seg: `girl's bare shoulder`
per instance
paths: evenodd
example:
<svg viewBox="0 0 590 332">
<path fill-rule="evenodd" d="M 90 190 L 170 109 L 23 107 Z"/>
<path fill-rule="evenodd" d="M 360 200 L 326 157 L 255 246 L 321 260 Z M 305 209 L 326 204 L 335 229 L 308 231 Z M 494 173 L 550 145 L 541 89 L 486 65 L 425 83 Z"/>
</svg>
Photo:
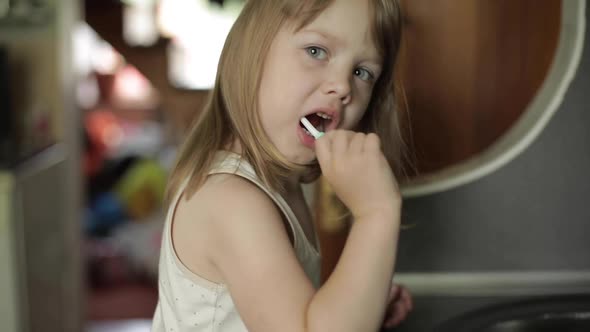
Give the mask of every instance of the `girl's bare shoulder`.
<svg viewBox="0 0 590 332">
<path fill-rule="evenodd" d="M 245 220 L 247 216 L 257 215 L 259 219 L 282 222 L 280 212 L 270 197 L 253 183 L 242 177 L 232 174 L 216 174 L 208 177 L 200 188 L 190 197 L 183 196 L 177 207 L 176 220 L 191 219 L 193 225 L 214 223 L 216 228 L 228 226 L 235 227 L 235 220 Z"/>
<path fill-rule="evenodd" d="M 234 264 L 236 258 L 231 252 L 243 252 L 243 247 L 252 248 L 251 242 L 262 244 L 259 239 L 255 239 L 257 232 L 269 232 L 273 233 L 282 230 L 276 226 L 282 224 L 279 212 L 270 198 L 254 184 L 236 175 L 228 174 L 216 174 L 208 177 L 201 187 L 192 195 L 183 194 L 176 208 L 172 230 L 173 242 L 179 259 L 193 272 L 212 281 L 220 283 L 228 283 L 227 279 L 220 270 L 221 266 Z"/>
</svg>

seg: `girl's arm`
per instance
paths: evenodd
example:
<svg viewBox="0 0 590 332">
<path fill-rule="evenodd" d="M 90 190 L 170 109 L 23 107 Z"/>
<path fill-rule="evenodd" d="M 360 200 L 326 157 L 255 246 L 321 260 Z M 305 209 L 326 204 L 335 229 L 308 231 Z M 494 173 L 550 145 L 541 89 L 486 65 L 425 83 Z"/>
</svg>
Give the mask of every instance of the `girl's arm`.
<svg viewBox="0 0 590 332">
<path fill-rule="evenodd" d="M 212 211 L 216 211 L 216 218 L 212 220 L 211 239 L 213 246 L 210 255 L 212 261 L 221 273 L 240 314 L 248 329 L 253 332 L 280 331 L 292 332 L 359 331 L 377 331 L 381 325 L 393 268 L 397 235 L 397 214 L 377 214 L 357 221 L 352 229 L 342 256 L 333 274 L 319 291 L 315 290 L 297 260 L 279 211 L 269 197 L 245 179 L 230 176 L 212 195 L 219 206 L 211 206 Z"/>
<path fill-rule="evenodd" d="M 387 192 L 392 189 L 377 180 L 392 180 L 379 174 L 382 160 L 375 164 L 370 157 L 343 149 L 342 153 L 358 159 L 348 161 L 350 168 L 342 168 L 343 172 L 365 169 L 366 175 L 358 174 L 341 182 L 330 181 L 341 199 L 352 211 L 356 221 L 352 228 L 342 255 L 334 271 L 322 288 L 316 291 L 297 260 L 279 211 L 269 197 L 245 179 L 230 177 L 213 192 L 210 209 L 216 213 L 210 230 L 212 248 L 210 255 L 211 261 L 220 272 L 232 295 L 235 305 L 249 330 L 255 332 L 291 331 L 295 332 L 356 331 L 363 332 L 378 331 L 382 322 L 395 261 L 401 202 L 395 195 Z M 324 159 L 323 169 L 328 171 L 328 179 L 333 178 Z M 333 145 L 340 150 L 340 143 L 336 140 Z M 336 174 L 337 179 L 347 174 Z M 335 153 L 331 158 L 341 159 Z M 349 142 L 352 137 L 345 135 Z"/>
<path fill-rule="evenodd" d="M 298 261 L 291 243 L 279 210 L 268 196 L 248 180 L 233 176 L 224 181 L 216 194 L 223 205 L 216 208 L 217 213 L 212 223 L 211 239 L 213 243 L 211 257 L 213 263 L 221 273 L 241 317 L 250 332 L 274 332 L 278 331 L 293 332 L 311 331 L 306 327 L 308 307 L 316 291 Z"/>
<path fill-rule="evenodd" d="M 381 328 L 386 307 L 394 269 L 398 235 L 399 223 L 390 221 L 399 219 L 399 215 L 391 214 L 376 215 L 355 221 L 352 226 L 342 253 L 339 260 L 332 273 L 323 286 L 314 297 L 309 310 L 311 331 L 377 331 Z M 339 317 L 344 314 L 344 318 Z"/>
<path fill-rule="evenodd" d="M 353 331 L 377 331 L 381 326 L 393 273 L 400 221 L 401 197 L 394 174 L 382 152 L 380 139 L 374 134 L 357 133 L 344 130 L 333 130 L 317 140 L 314 148 L 324 176 L 340 199 L 350 210 L 355 220 L 340 258 L 331 276 L 313 300 L 310 309 L 310 324 L 319 324 L 318 328 L 328 328 L 317 314 L 332 320 L 342 314 L 347 315 L 342 322 L 338 322 L 337 330 L 349 328 Z"/>
</svg>

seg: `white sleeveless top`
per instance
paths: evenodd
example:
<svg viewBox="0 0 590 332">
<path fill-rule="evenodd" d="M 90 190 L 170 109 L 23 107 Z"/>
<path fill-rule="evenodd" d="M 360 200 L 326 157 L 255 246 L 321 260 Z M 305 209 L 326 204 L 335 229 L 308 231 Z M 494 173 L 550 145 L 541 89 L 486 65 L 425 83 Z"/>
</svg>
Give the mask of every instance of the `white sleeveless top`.
<svg viewBox="0 0 590 332">
<path fill-rule="evenodd" d="M 185 181 L 172 201 L 167 214 L 163 232 L 159 265 L 159 298 L 152 325 L 152 332 L 176 332 L 187 331 L 196 332 L 200 331 L 215 332 L 241 332 L 247 330 L 236 309 L 226 285 L 214 283 L 199 276 L 192 272 L 180 261 L 173 247 L 171 232 L 172 218 L 179 199 L 184 191 L 188 181 Z M 227 151 L 219 151 L 208 174 L 228 173 L 240 176 L 254 183 L 270 197 L 280 209 L 290 226 L 294 240 L 294 250 L 300 263 L 315 287 L 319 289 L 321 261 L 320 255 L 308 240 L 295 215 L 284 199 L 277 193 L 267 188 L 255 173 L 253 167 L 244 159 L 237 154 Z M 316 248 L 320 246 L 316 236 L 315 240 Z"/>
</svg>

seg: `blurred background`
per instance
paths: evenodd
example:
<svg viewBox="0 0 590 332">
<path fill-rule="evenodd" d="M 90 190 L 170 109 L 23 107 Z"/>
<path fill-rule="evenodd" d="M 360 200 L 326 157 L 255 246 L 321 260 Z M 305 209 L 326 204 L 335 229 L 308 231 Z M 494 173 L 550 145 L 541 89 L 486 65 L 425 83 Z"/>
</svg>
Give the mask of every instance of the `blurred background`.
<svg viewBox="0 0 590 332">
<path fill-rule="evenodd" d="M 162 203 L 167 177 L 175 156 L 175 151 L 186 129 L 198 114 L 216 75 L 217 60 L 228 31 L 243 5 L 242 1 L 113 1 L 109 0 L 35 1 L 0 1 L 0 89 L 2 190 L 2 245 L 7 247 L 0 261 L 3 267 L 2 291 L 10 295 L 1 305 L 3 322 L 8 322 L 8 331 L 102 331 L 147 330 L 157 302 L 157 267 L 164 210 Z"/>
<path fill-rule="evenodd" d="M 0 0 L 0 318 L 6 331 L 147 331 L 157 300 L 157 268 L 161 230 L 166 212 L 162 202 L 167 177 L 184 134 L 203 106 L 215 79 L 217 62 L 226 35 L 243 5 L 243 0 Z M 590 219 L 584 198 L 590 197 L 590 155 L 588 151 L 590 71 L 590 56 L 581 49 L 590 43 L 584 38 L 585 0 L 508 1 L 440 0 L 404 0 L 404 38 L 396 73 L 403 136 L 408 146 L 406 164 L 404 222 L 409 226 L 401 235 L 397 277 L 416 295 L 417 311 L 399 330 L 424 331 L 456 314 L 497 301 L 490 294 L 509 285 L 527 296 L 535 292 L 526 287 L 529 274 L 554 277 L 538 281 L 535 295 L 548 294 L 547 289 L 562 289 L 565 294 L 590 292 L 590 241 L 587 237 Z M 308 200 L 313 209 L 322 242 L 324 279 L 330 274 L 346 238 L 350 221 L 341 217 L 343 209 L 322 180 L 305 187 Z M 413 186 L 438 181 L 457 168 L 478 169 L 499 158 L 513 161 L 498 171 L 457 188 L 412 191 Z M 505 155 L 519 145 L 519 154 Z M 472 287 L 468 296 L 463 287 Z"/>
</svg>

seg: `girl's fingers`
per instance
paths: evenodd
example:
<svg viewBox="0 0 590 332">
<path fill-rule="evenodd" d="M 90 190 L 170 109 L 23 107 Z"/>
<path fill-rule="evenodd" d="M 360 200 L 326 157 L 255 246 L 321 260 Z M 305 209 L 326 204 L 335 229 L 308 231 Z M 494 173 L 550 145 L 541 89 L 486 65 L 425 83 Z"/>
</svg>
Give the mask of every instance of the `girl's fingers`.
<svg viewBox="0 0 590 332">
<path fill-rule="evenodd" d="M 388 302 L 390 303 L 396 299 L 400 290 L 400 287 L 396 284 L 392 284 L 391 289 L 390 287 L 390 292 Z"/>
<path fill-rule="evenodd" d="M 413 301 L 410 293 L 407 289 L 402 287 L 400 296 L 405 305 L 408 309 L 408 311 L 412 311 L 413 309 Z"/>
<path fill-rule="evenodd" d="M 410 311 L 413 309 L 413 304 L 410 293 L 407 289 L 402 286 L 395 284 L 393 284 L 390 290 L 389 299 L 390 304 L 388 312 L 388 316 L 384 322 L 384 326 L 388 328 L 394 327 L 400 324 L 404 320 L 405 320 Z"/>
<path fill-rule="evenodd" d="M 380 151 L 381 147 L 381 142 L 379 136 L 374 133 L 370 133 L 366 135 L 364 150 L 367 151 Z"/>
<path fill-rule="evenodd" d="M 327 133 L 315 141 L 315 147 L 316 155 L 321 167 L 331 167 L 334 160 L 346 155 L 350 149 L 350 142 L 356 133 L 350 131 L 336 130 Z"/>
<path fill-rule="evenodd" d="M 410 292 L 406 288 L 401 285 L 394 284 L 395 285 L 392 287 L 397 287 L 397 293 L 395 299 L 396 302 L 403 302 L 404 304 L 408 309 L 410 312 L 413 308 L 413 303 L 412 298 Z"/>
<path fill-rule="evenodd" d="M 363 150 L 365 142 L 365 139 L 366 135 L 362 133 L 355 133 L 352 138 L 350 145 L 350 150 L 355 153 L 361 153 Z"/>
<path fill-rule="evenodd" d="M 407 316 L 409 311 L 405 304 L 401 302 L 398 302 L 396 305 L 397 315 L 398 313 L 397 318 L 396 324 L 398 324 L 402 322 Z"/>
<path fill-rule="evenodd" d="M 354 132 L 341 130 L 339 131 L 335 131 L 332 137 L 332 150 L 335 155 L 341 156 L 349 152 L 350 147 L 350 143 L 355 134 Z"/>
<path fill-rule="evenodd" d="M 320 167 L 324 166 L 329 165 L 331 161 L 332 139 L 331 135 L 326 135 L 316 140 L 315 145 L 315 150 L 317 159 L 320 165 Z"/>
<path fill-rule="evenodd" d="M 405 318 L 407 314 L 407 310 L 406 312 L 405 307 L 402 303 L 395 303 L 392 307 L 388 317 L 384 324 L 385 327 L 389 328 L 394 327 L 400 324 Z"/>
</svg>

